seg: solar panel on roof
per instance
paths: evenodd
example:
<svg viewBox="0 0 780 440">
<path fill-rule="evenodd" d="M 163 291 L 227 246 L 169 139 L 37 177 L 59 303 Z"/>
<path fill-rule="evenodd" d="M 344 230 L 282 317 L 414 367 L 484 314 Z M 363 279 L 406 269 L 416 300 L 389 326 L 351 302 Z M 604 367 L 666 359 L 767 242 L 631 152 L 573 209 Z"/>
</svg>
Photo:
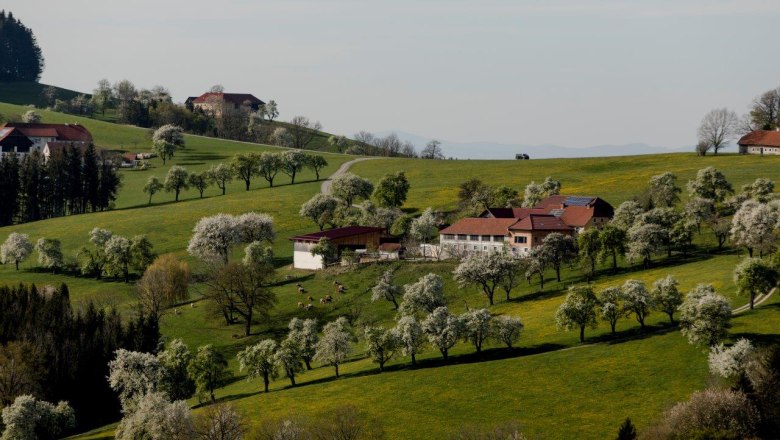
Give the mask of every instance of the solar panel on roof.
<svg viewBox="0 0 780 440">
<path fill-rule="evenodd" d="M 592 199 L 591 197 L 570 196 L 565 199 L 564 204 L 570 206 L 586 206 L 590 203 Z"/>
</svg>

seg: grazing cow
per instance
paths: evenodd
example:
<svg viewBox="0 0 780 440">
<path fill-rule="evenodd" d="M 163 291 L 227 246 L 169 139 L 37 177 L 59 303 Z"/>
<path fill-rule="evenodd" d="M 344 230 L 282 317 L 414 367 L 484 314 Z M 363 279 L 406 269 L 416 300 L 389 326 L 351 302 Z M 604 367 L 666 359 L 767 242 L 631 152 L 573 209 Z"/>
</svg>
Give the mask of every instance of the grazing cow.
<svg viewBox="0 0 780 440">
<path fill-rule="evenodd" d="M 194 308 L 195 306 L 194 302 L 190 303 L 191 308 Z"/>
<path fill-rule="evenodd" d="M 177 308 L 176 307 L 174 311 L 175 315 L 179 315 L 180 313 L 179 309 Z"/>
<path fill-rule="evenodd" d="M 306 290 L 302 287 L 298 287 L 298 292 L 302 294 L 306 293 Z"/>
<path fill-rule="evenodd" d="M 297 301 L 297 304 L 298 308 L 303 308 L 304 306 L 304 304 L 303 303 L 299 301 L 298 303 Z"/>
<path fill-rule="evenodd" d="M 305 311 L 306 309 L 307 311 L 312 309 L 313 305 L 310 303 L 308 304 L 304 307 Z"/>
<path fill-rule="evenodd" d="M 296 283 L 296 287 L 298 288 L 302 288 L 302 285 L 300 283 Z"/>
<path fill-rule="evenodd" d="M 314 298 L 311 296 L 309 296 L 308 299 L 310 302 L 314 301 Z"/>
<path fill-rule="evenodd" d="M 340 293 L 345 293 L 346 290 L 344 286 L 343 285 L 339 285 L 337 290 L 339 294 Z"/>
</svg>

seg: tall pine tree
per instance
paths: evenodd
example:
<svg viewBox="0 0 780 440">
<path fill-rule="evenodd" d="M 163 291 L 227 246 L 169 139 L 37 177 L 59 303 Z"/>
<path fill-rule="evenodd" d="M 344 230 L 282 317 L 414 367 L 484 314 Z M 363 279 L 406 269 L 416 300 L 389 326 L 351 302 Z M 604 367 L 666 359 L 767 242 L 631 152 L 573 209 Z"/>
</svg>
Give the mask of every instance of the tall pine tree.
<svg viewBox="0 0 780 440">
<path fill-rule="evenodd" d="M 44 68 L 44 59 L 40 48 L 32 31 L 15 18 L 11 12 L 0 11 L 0 81 L 38 81 Z"/>
</svg>

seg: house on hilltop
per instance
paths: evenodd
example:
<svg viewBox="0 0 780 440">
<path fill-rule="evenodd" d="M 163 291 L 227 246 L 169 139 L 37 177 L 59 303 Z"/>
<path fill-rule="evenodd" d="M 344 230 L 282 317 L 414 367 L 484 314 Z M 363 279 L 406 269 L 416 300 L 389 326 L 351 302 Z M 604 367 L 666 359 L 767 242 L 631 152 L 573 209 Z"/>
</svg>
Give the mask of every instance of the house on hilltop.
<svg viewBox="0 0 780 440">
<path fill-rule="evenodd" d="M 598 197 L 590 197 L 557 195 L 546 198 L 531 208 L 488 208 L 475 218 L 465 218 L 440 231 L 440 256 L 456 256 L 477 253 L 499 251 L 505 247 L 518 255 L 527 255 L 531 249 L 541 244 L 545 237 L 551 233 L 556 232 L 571 236 L 589 228 L 600 228 L 612 218 L 614 210 L 609 203 Z"/>
<path fill-rule="evenodd" d="M 20 123 L 10 122 L 0 127 L 0 146 L 2 146 L 2 155 L 11 152 L 22 155 L 31 153 L 35 151 L 46 155 L 47 145 L 62 142 L 87 145 L 93 141 L 91 133 L 83 126 L 79 124 L 55 124 L 33 123 Z"/>
<path fill-rule="evenodd" d="M 294 259 L 293 268 L 300 269 L 319 270 L 324 268 L 324 263 L 321 255 L 311 255 L 311 249 L 323 238 L 328 238 L 339 254 L 346 249 L 356 251 L 370 249 L 379 249 L 383 228 L 360 226 L 350 226 L 296 236 L 289 239 L 294 242 Z"/>
<path fill-rule="evenodd" d="M 219 117 L 225 108 L 232 109 L 239 109 L 244 108 L 251 111 L 257 111 L 261 105 L 266 104 L 252 94 L 234 93 L 226 93 L 208 92 L 196 97 L 188 97 L 184 104 L 195 109 L 199 109 Z"/>
<path fill-rule="evenodd" d="M 780 155 L 780 131 L 762 130 L 755 130 L 745 135 L 738 140 L 739 154 L 774 155 Z"/>
</svg>

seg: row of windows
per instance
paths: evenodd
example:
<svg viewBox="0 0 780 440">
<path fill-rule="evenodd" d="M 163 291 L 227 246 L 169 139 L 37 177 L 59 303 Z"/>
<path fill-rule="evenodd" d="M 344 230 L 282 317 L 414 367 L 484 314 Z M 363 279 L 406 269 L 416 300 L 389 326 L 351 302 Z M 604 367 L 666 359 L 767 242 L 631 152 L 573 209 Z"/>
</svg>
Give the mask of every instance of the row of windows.
<svg viewBox="0 0 780 440">
<path fill-rule="evenodd" d="M 444 234 L 443 237 L 446 240 L 468 241 L 499 242 L 505 242 L 505 237 L 501 235 L 497 235 L 493 236 L 489 235 L 478 235 L 456 234 Z"/>
</svg>

